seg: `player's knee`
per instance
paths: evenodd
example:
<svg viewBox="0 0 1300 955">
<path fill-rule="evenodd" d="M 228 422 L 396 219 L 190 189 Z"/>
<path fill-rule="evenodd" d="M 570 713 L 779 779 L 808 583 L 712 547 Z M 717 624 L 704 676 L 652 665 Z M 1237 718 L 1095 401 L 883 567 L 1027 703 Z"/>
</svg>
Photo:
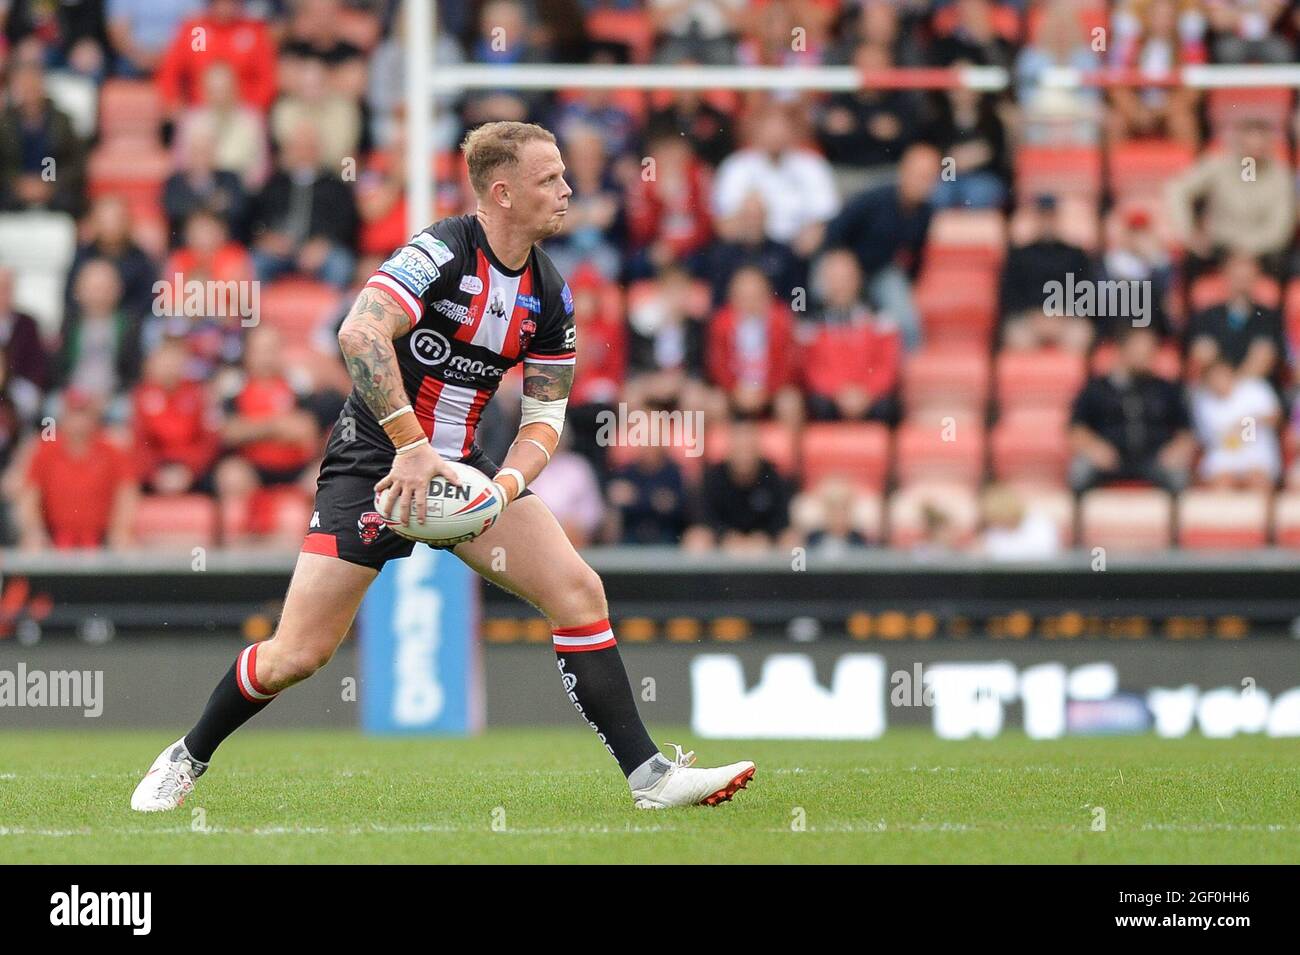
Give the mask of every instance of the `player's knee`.
<svg viewBox="0 0 1300 955">
<path fill-rule="evenodd" d="M 603 583 L 597 573 L 584 562 L 579 571 L 561 581 L 555 597 L 544 610 L 556 626 L 579 626 L 606 617 L 608 613 Z"/>
<path fill-rule="evenodd" d="M 288 648 L 275 655 L 274 670 L 271 680 L 279 688 L 297 683 L 308 678 L 326 665 L 333 656 L 333 652 L 327 648 L 318 646 L 306 645 Z"/>
</svg>

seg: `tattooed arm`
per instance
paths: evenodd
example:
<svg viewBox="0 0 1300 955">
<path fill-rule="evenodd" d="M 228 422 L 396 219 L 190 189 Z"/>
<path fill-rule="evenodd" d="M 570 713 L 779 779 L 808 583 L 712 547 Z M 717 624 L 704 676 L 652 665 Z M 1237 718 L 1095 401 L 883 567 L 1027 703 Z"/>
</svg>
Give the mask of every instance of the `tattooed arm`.
<svg viewBox="0 0 1300 955">
<path fill-rule="evenodd" d="M 559 445 L 559 431 L 549 423 L 534 421 L 521 426 L 502 466 L 516 468 L 524 475 L 525 483 L 530 484 L 544 468 Z M 556 411 L 562 413 L 573 383 L 574 365 L 529 362 L 525 359 L 524 370 L 523 397 L 541 402 L 557 402 Z M 501 480 L 511 482 L 509 490 L 510 499 L 516 498 L 522 489 L 517 487 L 513 475 L 506 474 Z"/>
<path fill-rule="evenodd" d="M 408 316 L 389 293 L 375 288 L 364 288 L 340 328 L 338 339 L 349 373 L 359 395 L 379 421 L 408 403 L 392 340 L 408 333 L 410 322 Z"/>
<path fill-rule="evenodd" d="M 397 410 L 410 407 L 392 341 L 410 331 L 410 319 L 389 293 L 377 288 L 363 288 L 338 333 L 339 344 L 357 393 L 377 419 L 382 422 Z M 385 492 L 380 508 L 396 520 L 405 522 L 409 507 L 423 519 L 430 479 L 437 475 L 455 479 L 455 473 L 424 438 L 424 432 L 413 411 L 409 410 L 382 426 L 400 452 L 395 454 L 390 471 L 375 487 L 376 492 Z"/>
</svg>

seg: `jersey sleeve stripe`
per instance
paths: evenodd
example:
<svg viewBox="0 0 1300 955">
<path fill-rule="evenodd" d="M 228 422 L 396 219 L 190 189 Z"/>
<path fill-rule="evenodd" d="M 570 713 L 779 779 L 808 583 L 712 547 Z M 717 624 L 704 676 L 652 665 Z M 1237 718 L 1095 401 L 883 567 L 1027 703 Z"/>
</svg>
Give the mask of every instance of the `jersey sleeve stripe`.
<svg viewBox="0 0 1300 955">
<path fill-rule="evenodd" d="M 524 361 L 537 364 L 573 364 L 576 360 L 576 352 L 570 352 L 554 355 L 538 355 L 530 353 L 525 353 Z"/>
<path fill-rule="evenodd" d="M 382 272 L 374 272 L 366 282 L 366 287 L 374 287 L 383 289 L 392 293 L 409 317 L 413 326 L 419 322 L 423 311 L 423 306 L 419 299 L 394 278 Z"/>
</svg>

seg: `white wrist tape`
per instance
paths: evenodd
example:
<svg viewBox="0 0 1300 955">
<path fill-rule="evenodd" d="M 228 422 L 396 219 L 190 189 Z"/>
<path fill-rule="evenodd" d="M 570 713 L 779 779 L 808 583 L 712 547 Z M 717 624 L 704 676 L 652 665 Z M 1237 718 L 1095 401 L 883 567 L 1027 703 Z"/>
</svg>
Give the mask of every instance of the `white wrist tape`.
<svg viewBox="0 0 1300 955">
<path fill-rule="evenodd" d="M 567 398 L 551 401 L 544 401 L 526 395 L 522 396 L 522 406 L 521 427 L 532 423 L 539 422 L 549 425 L 556 431 L 557 435 L 562 434 Z"/>
<path fill-rule="evenodd" d="M 551 453 L 544 444 L 532 438 L 523 437 L 525 438 L 518 438 L 515 443 L 525 442 L 526 443 L 532 443 L 542 451 L 545 456 L 548 463 L 551 459 Z"/>
<path fill-rule="evenodd" d="M 499 478 L 503 475 L 508 474 L 516 479 L 517 485 L 517 492 L 515 496 L 516 500 L 522 494 L 525 488 L 526 484 L 523 474 L 517 469 L 513 467 L 504 467 L 499 469 L 494 480 Z"/>
<path fill-rule="evenodd" d="M 411 405 L 407 404 L 379 420 L 378 423 L 382 426 L 396 419 L 405 413 L 413 410 Z"/>
</svg>

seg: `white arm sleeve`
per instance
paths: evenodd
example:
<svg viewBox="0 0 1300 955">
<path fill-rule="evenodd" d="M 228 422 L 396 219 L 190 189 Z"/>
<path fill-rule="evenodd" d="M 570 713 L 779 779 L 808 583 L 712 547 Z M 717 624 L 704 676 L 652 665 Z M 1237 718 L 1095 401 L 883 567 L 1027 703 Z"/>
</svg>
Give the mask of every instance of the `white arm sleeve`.
<svg viewBox="0 0 1300 955">
<path fill-rule="evenodd" d="M 555 430 L 557 437 L 562 434 L 564 423 L 564 417 L 568 398 L 550 401 L 543 401 L 524 394 L 522 398 L 522 406 L 521 427 L 536 422 L 540 422 L 549 425 Z"/>
</svg>

